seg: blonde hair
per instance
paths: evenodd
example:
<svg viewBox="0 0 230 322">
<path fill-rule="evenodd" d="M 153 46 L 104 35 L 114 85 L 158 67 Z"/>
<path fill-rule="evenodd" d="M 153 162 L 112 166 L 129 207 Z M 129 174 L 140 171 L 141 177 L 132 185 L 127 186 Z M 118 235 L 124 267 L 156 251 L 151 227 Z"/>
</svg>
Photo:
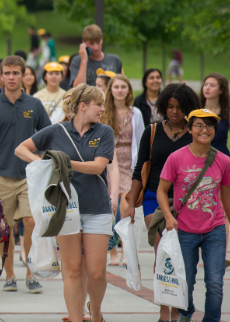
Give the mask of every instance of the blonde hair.
<svg viewBox="0 0 230 322">
<path fill-rule="evenodd" d="M 76 88 L 72 88 L 66 92 L 65 93 L 63 96 L 63 103 L 62 108 L 65 114 L 70 114 L 71 112 L 71 108 L 70 99 L 71 95 L 75 89 Z"/>
<path fill-rule="evenodd" d="M 105 98 L 105 96 L 102 90 L 93 86 L 88 86 L 87 84 L 83 83 L 84 84 L 80 84 L 75 88 L 74 88 L 69 99 L 69 105 L 68 105 L 70 113 L 74 113 L 76 115 L 78 111 L 79 104 L 82 102 L 87 105 L 91 103 L 93 100 L 94 104 L 104 104 Z"/>
<path fill-rule="evenodd" d="M 84 28 L 82 34 L 82 39 L 88 41 L 99 41 L 103 38 L 103 34 L 101 28 L 95 24 L 91 24 L 93 25 L 89 25 Z"/>
<path fill-rule="evenodd" d="M 129 80 L 125 75 L 121 74 L 116 74 L 110 81 L 105 94 L 105 112 L 102 114 L 101 121 L 103 123 L 110 126 L 114 131 L 114 135 L 115 137 L 119 135 L 119 121 L 118 114 L 114 105 L 114 97 L 113 97 L 111 89 L 113 84 L 116 80 L 121 80 L 125 82 L 128 86 L 129 89 L 128 94 L 125 101 L 125 105 L 128 107 L 133 104 L 133 99 L 134 99 L 132 86 Z"/>
</svg>

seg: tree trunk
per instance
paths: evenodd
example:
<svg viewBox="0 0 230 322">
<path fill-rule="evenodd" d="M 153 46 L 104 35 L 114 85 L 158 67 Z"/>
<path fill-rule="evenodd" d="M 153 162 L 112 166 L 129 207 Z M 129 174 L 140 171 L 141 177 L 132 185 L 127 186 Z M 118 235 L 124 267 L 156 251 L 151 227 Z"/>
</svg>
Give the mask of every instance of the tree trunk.
<svg viewBox="0 0 230 322">
<path fill-rule="evenodd" d="M 164 42 L 162 42 L 162 83 L 164 89 L 166 85 L 166 47 Z"/>
<path fill-rule="evenodd" d="M 7 56 L 11 55 L 12 49 L 11 35 L 8 34 L 7 37 Z"/>
<path fill-rule="evenodd" d="M 143 50 L 143 75 L 147 69 L 147 42 L 143 42 L 142 45 L 143 43 L 143 48 L 142 46 Z"/>
<path fill-rule="evenodd" d="M 95 6 L 95 24 L 99 26 L 101 29 L 103 33 L 104 25 L 104 0 L 94 0 Z M 104 46 L 102 46 L 102 50 L 104 50 Z"/>
<path fill-rule="evenodd" d="M 202 53 L 200 53 L 200 77 L 201 83 L 202 85 L 205 75 L 205 67 L 204 54 Z"/>
</svg>

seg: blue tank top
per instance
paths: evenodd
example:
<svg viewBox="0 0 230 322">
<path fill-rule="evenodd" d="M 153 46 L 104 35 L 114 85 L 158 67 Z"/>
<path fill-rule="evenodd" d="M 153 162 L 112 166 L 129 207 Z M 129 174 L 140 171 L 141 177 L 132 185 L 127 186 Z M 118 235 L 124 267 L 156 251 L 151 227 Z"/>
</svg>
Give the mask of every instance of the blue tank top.
<svg viewBox="0 0 230 322">
<path fill-rule="evenodd" d="M 227 145 L 228 135 L 229 125 L 226 119 L 221 119 L 219 123 L 218 129 L 216 134 L 215 135 L 215 136 L 211 143 L 212 146 L 221 152 L 229 156 L 230 156 L 230 152 L 228 149 Z"/>
</svg>

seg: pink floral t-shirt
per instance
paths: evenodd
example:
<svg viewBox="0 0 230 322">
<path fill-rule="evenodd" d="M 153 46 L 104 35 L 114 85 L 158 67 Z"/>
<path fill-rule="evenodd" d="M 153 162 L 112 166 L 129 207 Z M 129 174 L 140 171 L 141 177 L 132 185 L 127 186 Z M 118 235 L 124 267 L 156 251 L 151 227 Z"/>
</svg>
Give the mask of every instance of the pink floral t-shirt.
<svg viewBox="0 0 230 322">
<path fill-rule="evenodd" d="M 177 218 L 178 224 L 178 228 L 186 232 L 201 234 L 209 232 L 219 225 L 225 224 L 224 213 L 218 196 L 221 185 L 230 185 L 230 158 L 222 153 L 218 151 L 215 159 L 211 167 L 209 167 L 200 183 L 187 202 L 181 209 Z M 174 186 L 174 207 L 176 211 L 180 208 L 181 202 L 189 190 L 196 180 L 204 165 L 206 157 L 202 158 L 196 157 L 190 151 L 188 146 L 185 146 L 170 155 L 167 160 L 162 170 L 160 177 L 168 181 L 173 182 Z"/>
</svg>

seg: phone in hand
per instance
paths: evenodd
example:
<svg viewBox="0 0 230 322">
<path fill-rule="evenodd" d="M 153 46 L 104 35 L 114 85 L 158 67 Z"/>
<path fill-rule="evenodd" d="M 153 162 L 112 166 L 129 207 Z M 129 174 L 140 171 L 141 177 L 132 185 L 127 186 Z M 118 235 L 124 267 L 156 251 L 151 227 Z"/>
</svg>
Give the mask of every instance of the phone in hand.
<svg viewBox="0 0 230 322">
<path fill-rule="evenodd" d="M 91 54 L 91 49 L 87 47 L 85 48 L 88 56 L 89 58 Z"/>
</svg>

